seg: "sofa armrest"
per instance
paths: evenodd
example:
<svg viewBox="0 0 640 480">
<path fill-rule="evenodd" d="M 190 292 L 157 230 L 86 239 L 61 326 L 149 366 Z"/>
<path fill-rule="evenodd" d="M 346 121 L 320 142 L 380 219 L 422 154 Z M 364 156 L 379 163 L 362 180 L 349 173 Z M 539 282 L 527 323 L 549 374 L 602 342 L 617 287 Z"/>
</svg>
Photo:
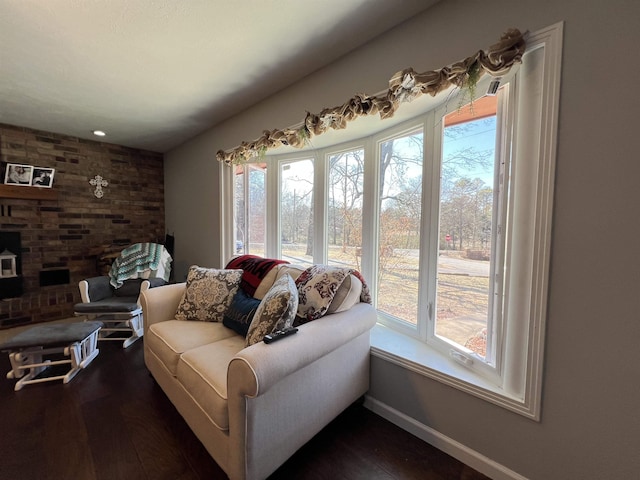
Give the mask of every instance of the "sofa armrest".
<svg viewBox="0 0 640 480">
<path fill-rule="evenodd" d="M 141 292 L 140 298 L 140 302 L 143 309 L 144 325 L 145 334 L 151 324 L 174 319 L 179 305 L 186 288 L 186 283 L 178 283 L 149 288 Z"/>
<path fill-rule="evenodd" d="M 229 399 L 243 397 L 256 397 L 263 394 L 282 379 L 308 365 L 371 329 L 375 325 L 377 318 L 375 309 L 369 304 L 359 303 L 347 311 L 329 315 L 300 326 L 298 333 L 271 344 L 260 342 L 244 349 L 235 356 L 230 363 L 228 371 L 228 385 Z"/>
</svg>

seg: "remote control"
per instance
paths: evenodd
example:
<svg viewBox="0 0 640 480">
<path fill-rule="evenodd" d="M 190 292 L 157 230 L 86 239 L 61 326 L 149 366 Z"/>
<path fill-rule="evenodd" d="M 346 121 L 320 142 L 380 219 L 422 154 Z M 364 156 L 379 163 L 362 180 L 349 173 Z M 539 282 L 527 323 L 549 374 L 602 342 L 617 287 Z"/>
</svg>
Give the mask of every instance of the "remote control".
<svg viewBox="0 0 640 480">
<path fill-rule="evenodd" d="M 264 342 L 268 344 L 290 335 L 295 334 L 299 329 L 291 327 L 281 330 L 274 331 L 270 334 L 265 335 Z"/>
</svg>

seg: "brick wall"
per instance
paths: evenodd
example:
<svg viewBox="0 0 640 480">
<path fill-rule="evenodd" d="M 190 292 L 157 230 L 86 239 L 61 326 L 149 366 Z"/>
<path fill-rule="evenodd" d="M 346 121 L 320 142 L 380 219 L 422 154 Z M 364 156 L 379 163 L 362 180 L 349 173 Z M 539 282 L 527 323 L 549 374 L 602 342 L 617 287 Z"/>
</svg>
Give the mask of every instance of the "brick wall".
<svg viewBox="0 0 640 480">
<path fill-rule="evenodd" d="M 0 171 L 3 184 L 6 163 L 18 163 L 55 169 L 53 188 L 57 193 L 56 200 L 35 200 L 0 198 L 0 231 L 21 233 L 22 258 L 23 296 L 0 300 L 0 328 L 23 324 L 44 322 L 73 316 L 73 305 L 80 301 L 78 281 L 98 274 L 97 258 L 108 246 L 145 242 L 163 242 L 165 233 L 164 218 L 163 158 L 161 154 L 46 132 L 0 124 Z M 40 287 L 40 271 L 65 270 L 70 272 L 70 284 Z M 104 195 L 101 199 L 94 196 L 94 187 L 88 182 L 99 174 L 109 183 L 104 189 Z"/>
</svg>

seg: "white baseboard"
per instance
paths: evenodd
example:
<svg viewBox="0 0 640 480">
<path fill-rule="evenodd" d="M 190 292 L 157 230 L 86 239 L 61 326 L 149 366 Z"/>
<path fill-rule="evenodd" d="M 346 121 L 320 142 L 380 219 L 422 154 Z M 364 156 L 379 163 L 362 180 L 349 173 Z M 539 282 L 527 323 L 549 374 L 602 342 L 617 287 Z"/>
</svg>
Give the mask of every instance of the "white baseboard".
<svg viewBox="0 0 640 480">
<path fill-rule="evenodd" d="M 364 406 L 373 412 L 451 456 L 489 477 L 495 480 L 527 480 L 527 478 L 517 473 L 472 449 L 437 431 L 423 424 L 395 409 L 367 395 L 365 399 Z"/>
</svg>

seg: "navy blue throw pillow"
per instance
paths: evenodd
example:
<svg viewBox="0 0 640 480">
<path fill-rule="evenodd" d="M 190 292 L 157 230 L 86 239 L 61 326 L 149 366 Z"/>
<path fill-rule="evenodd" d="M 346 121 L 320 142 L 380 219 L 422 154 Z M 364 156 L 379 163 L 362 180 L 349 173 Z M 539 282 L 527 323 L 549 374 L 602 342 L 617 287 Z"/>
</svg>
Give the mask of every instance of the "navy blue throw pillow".
<svg viewBox="0 0 640 480">
<path fill-rule="evenodd" d="M 230 305 L 223 317 L 223 325 L 233 330 L 245 338 L 254 315 L 261 301 L 249 295 L 240 287 L 234 296 Z"/>
</svg>

